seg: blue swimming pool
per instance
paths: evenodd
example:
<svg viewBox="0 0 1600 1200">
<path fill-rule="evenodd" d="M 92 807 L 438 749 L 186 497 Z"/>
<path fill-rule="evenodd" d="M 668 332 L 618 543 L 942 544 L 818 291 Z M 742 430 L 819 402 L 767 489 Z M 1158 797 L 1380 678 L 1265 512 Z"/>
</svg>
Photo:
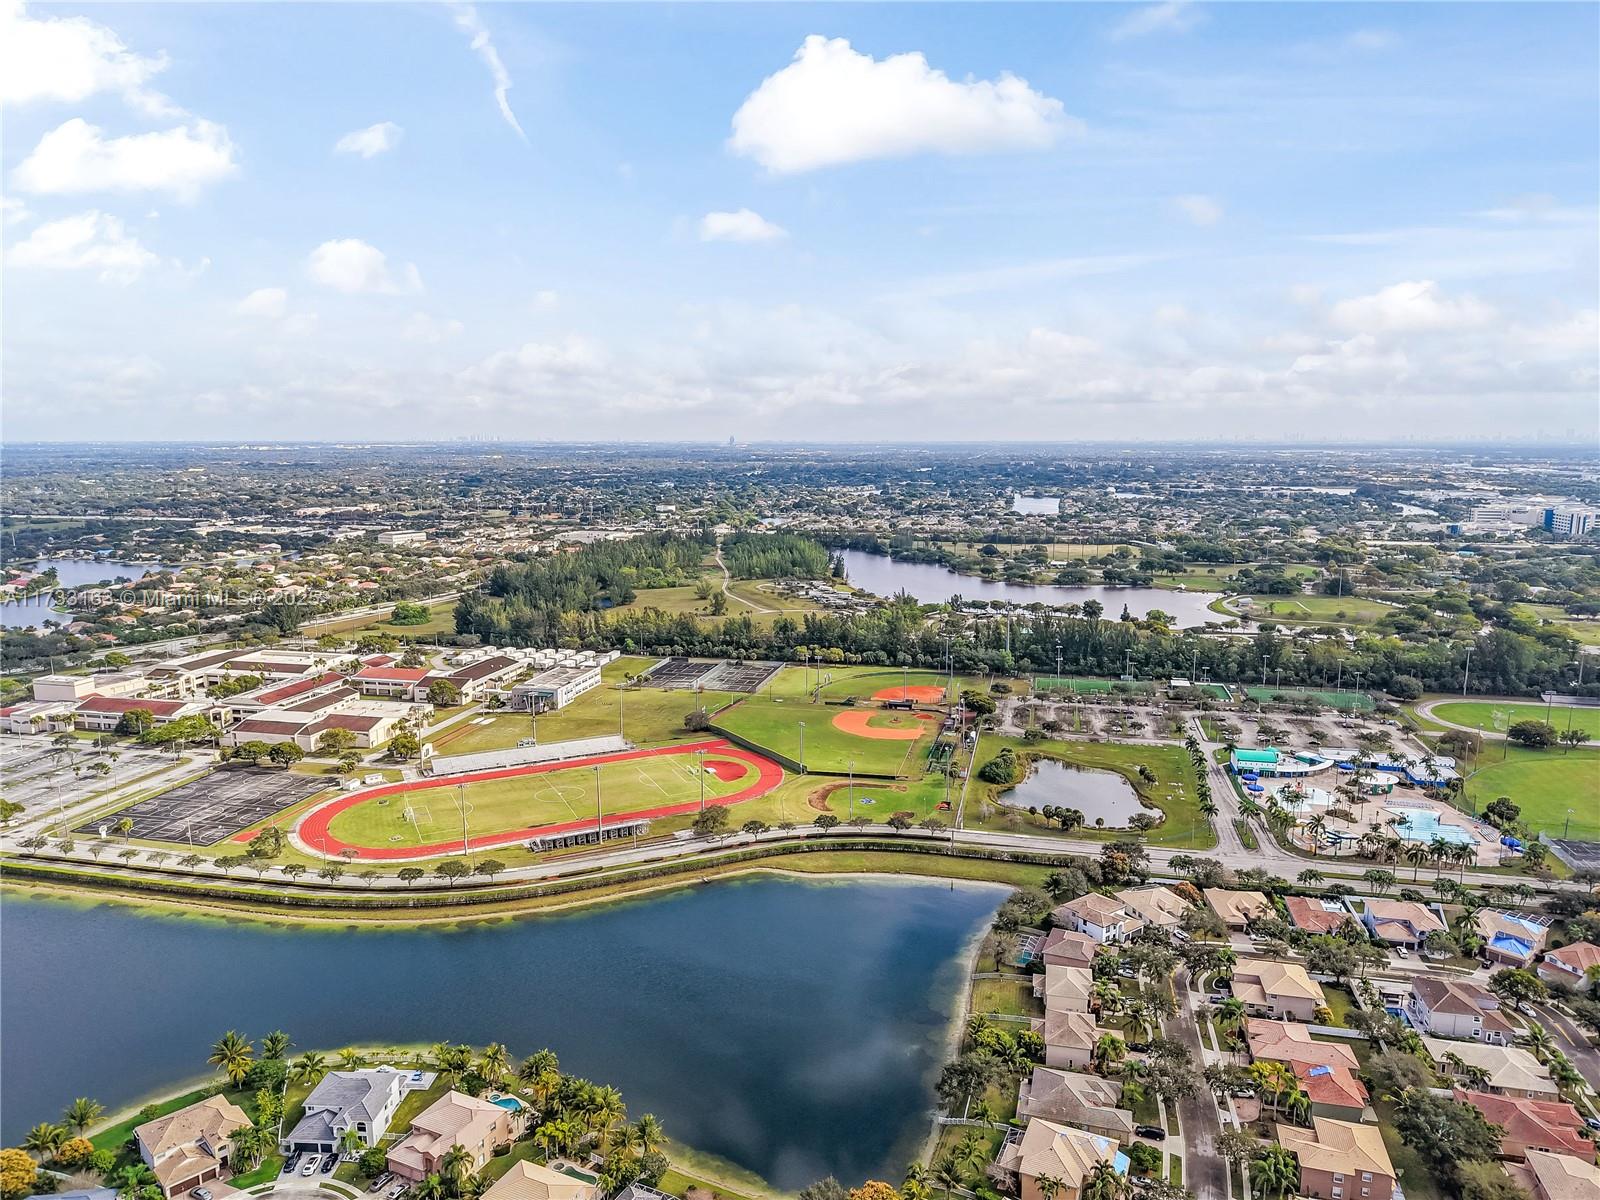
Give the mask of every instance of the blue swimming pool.
<svg viewBox="0 0 1600 1200">
<path fill-rule="evenodd" d="M 1475 845 L 1475 837 L 1466 829 L 1457 825 L 1441 823 L 1438 812 L 1427 809 L 1396 808 L 1388 810 L 1404 822 L 1395 826 L 1396 832 L 1402 839 L 1410 841 L 1431 842 L 1436 838 L 1456 844 Z"/>
<path fill-rule="evenodd" d="M 514 1112 L 520 1110 L 523 1106 L 522 1102 L 515 1097 L 511 1096 L 501 1096 L 491 1100 L 492 1103 L 509 1111 Z"/>
</svg>

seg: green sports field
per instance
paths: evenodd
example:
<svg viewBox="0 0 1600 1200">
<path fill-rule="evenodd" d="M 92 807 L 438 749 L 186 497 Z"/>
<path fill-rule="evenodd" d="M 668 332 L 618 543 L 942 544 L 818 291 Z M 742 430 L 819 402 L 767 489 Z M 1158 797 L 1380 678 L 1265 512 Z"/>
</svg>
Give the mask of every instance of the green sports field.
<svg viewBox="0 0 1600 1200">
<path fill-rule="evenodd" d="M 808 772 L 846 775 L 853 761 L 856 773 L 891 776 L 921 774 L 929 745 L 938 722 L 915 722 L 927 729 L 916 741 L 883 740 L 850 734 L 834 726 L 833 719 L 842 714 L 872 714 L 878 726 L 913 728 L 914 717 L 872 708 L 811 704 L 799 699 L 769 699 L 764 695 L 746 700 L 718 714 L 715 725 L 759 747 L 765 747 L 795 762 L 802 762 Z"/>
<path fill-rule="evenodd" d="M 760 692 L 762 696 L 808 699 L 819 686 L 823 698 L 836 700 L 848 698 L 869 699 L 878 691 L 902 686 L 947 688 L 950 680 L 947 674 L 938 671 L 918 670 L 903 671 L 899 668 L 824 664 L 808 666 L 789 664 Z M 987 690 L 987 681 L 976 677 L 956 675 L 955 682 L 956 693 L 966 689 Z"/>
<path fill-rule="evenodd" d="M 1149 692 L 1153 686 L 1149 681 L 1126 681 L 1089 677 L 1041 677 L 1036 678 L 1034 686 L 1035 693 L 1071 691 L 1080 694 L 1096 694 L 1111 693 L 1116 686 L 1133 693 Z"/>
<path fill-rule="evenodd" d="M 463 835 L 463 815 L 468 838 L 543 825 L 596 818 L 596 773 L 593 767 L 581 766 L 562 770 L 455 786 L 449 784 L 367 800 L 334 816 L 328 830 L 335 838 L 353 845 L 384 849 L 459 841 Z M 702 783 L 708 800 L 747 788 L 757 775 L 754 766 L 740 762 L 745 771 L 730 781 L 699 771 L 696 755 L 681 754 L 606 763 L 599 768 L 599 797 L 607 818 L 700 799 Z M 708 759 L 722 758 L 712 751 Z"/>
<path fill-rule="evenodd" d="M 1328 624 L 1351 625 L 1370 624 L 1396 611 L 1394 607 L 1359 597 L 1304 594 L 1295 596 L 1257 595 L 1250 597 L 1254 606 L 1241 610 L 1258 619 L 1281 621 L 1296 624 Z"/>
<path fill-rule="evenodd" d="M 1320 704 L 1332 708 L 1370 711 L 1376 707 L 1371 696 L 1366 693 L 1290 687 L 1266 687 L 1252 686 L 1244 689 L 1248 697 L 1264 703 L 1271 703 L 1275 696 L 1296 697 L 1308 696 Z"/>
<path fill-rule="evenodd" d="M 1524 721 L 1549 721 L 1559 732 L 1571 727 L 1588 732 L 1593 739 L 1600 740 L 1600 708 L 1550 707 L 1535 703 L 1476 701 L 1458 701 L 1436 704 L 1431 711 L 1438 720 L 1489 732 L 1504 732 L 1512 724 Z"/>
<path fill-rule="evenodd" d="M 1466 786 L 1468 804 L 1477 813 L 1498 796 L 1508 796 L 1522 808 L 1521 817 L 1533 830 L 1561 837 L 1570 807 L 1571 811 L 1570 836 L 1577 839 L 1600 840 L 1600 750 L 1565 751 L 1561 749 L 1533 750 L 1497 743 L 1479 757 L 1480 768 L 1470 775 Z"/>
</svg>

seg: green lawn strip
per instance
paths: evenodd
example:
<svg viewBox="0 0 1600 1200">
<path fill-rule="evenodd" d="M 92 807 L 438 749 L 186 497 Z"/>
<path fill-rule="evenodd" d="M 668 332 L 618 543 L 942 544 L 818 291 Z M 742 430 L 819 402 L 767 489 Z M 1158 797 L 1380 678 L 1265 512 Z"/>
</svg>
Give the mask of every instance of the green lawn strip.
<svg viewBox="0 0 1600 1200">
<path fill-rule="evenodd" d="M 1373 623 L 1397 610 L 1392 607 L 1372 600 L 1347 595 L 1342 597 L 1318 594 L 1298 594 L 1293 596 L 1255 595 L 1249 597 L 1253 605 L 1240 609 L 1258 620 L 1269 620 L 1292 624 L 1363 625 Z"/>
<path fill-rule="evenodd" d="M 1243 846 L 1249 850 L 1255 850 L 1259 848 L 1259 842 L 1255 831 L 1249 821 L 1241 818 L 1233 821 L 1233 826 Z"/>
<path fill-rule="evenodd" d="M 1357 1006 L 1353 995 L 1347 988 L 1334 984 L 1323 984 L 1324 998 L 1331 1014 L 1330 1025 L 1338 1027 L 1348 1027 L 1348 1016 Z"/>
<path fill-rule="evenodd" d="M 1548 623 L 1584 645 L 1600 645 L 1600 620 L 1572 618 L 1560 606 L 1536 604 L 1516 604 L 1515 610 L 1538 621 Z"/>
<path fill-rule="evenodd" d="M 1549 722 L 1560 732 L 1569 727 L 1587 732 L 1591 738 L 1600 739 L 1600 708 L 1581 708 L 1574 706 L 1548 706 L 1538 703 L 1510 701 L 1471 701 L 1440 702 L 1433 707 L 1432 714 L 1438 721 L 1488 732 L 1503 732 L 1512 724 L 1525 721 Z"/>
<path fill-rule="evenodd" d="M 756 1174 L 722 1158 L 684 1145 L 669 1138 L 662 1149 L 673 1163 L 659 1189 L 680 1197 L 691 1186 L 706 1188 L 729 1200 L 775 1200 L 781 1193 Z"/>
<path fill-rule="evenodd" d="M 1034 1017 L 1043 1015 L 1042 1007 L 1033 995 L 1031 981 L 998 979 L 975 979 L 972 984 L 971 1009 L 974 1013 L 994 1013 L 1000 1015 Z"/>
<path fill-rule="evenodd" d="M 517 1162 L 528 1161 L 545 1162 L 544 1152 L 530 1139 L 525 1139 L 512 1144 L 508 1153 L 493 1155 L 484 1166 L 481 1173 L 490 1183 L 503 1177 Z"/>
</svg>

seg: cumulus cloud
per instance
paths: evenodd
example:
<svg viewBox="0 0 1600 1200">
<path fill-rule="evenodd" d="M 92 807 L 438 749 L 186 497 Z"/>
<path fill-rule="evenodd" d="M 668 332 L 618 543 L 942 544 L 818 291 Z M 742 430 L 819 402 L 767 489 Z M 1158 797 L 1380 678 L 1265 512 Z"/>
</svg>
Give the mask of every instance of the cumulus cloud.
<svg viewBox="0 0 1600 1200">
<path fill-rule="evenodd" d="M 100 128 L 75 117 L 44 135 L 36 147 L 12 172 L 12 185 L 25 193 L 62 194 L 93 192 L 165 192 L 182 201 L 193 201 L 202 189 L 236 173 L 235 148 L 223 127 L 204 119 L 163 131 L 108 138 Z"/>
<path fill-rule="evenodd" d="M 758 242 L 782 239 L 788 236 L 785 229 L 767 220 L 748 208 L 742 208 L 733 212 L 711 212 L 702 217 L 699 223 L 699 236 L 702 241 Z"/>
<path fill-rule="evenodd" d="M 0 3 L 0 104 L 21 105 L 36 102 L 79 103 L 101 92 L 119 92 L 127 102 L 146 113 L 171 116 L 179 111 L 164 97 L 145 86 L 150 79 L 168 67 L 166 55 L 142 55 L 130 50 L 113 30 L 85 17 L 36 17 L 14 0 Z"/>
<path fill-rule="evenodd" d="M 1110 39 L 1118 41 L 1158 34 L 1179 34 L 1189 32 L 1203 21 L 1203 14 L 1187 0 L 1164 0 L 1166 1 L 1136 9 L 1114 25 L 1109 32 Z"/>
<path fill-rule="evenodd" d="M 456 26 L 469 37 L 471 47 L 488 69 L 493 82 L 496 105 L 507 124 L 526 142 L 526 135 L 509 103 L 508 94 L 513 83 L 495 46 L 474 5 L 465 3 L 458 3 L 451 6 Z"/>
<path fill-rule="evenodd" d="M 9 197 L 0 197 L 0 224 L 8 228 L 15 225 L 23 223 L 31 219 L 32 214 L 19 198 Z"/>
<path fill-rule="evenodd" d="M 1173 201 L 1174 208 L 1179 215 L 1196 226 L 1205 227 L 1217 224 L 1223 218 L 1223 209 L 1220 203 L 1211 197 L 1199 194 L 1177 196 Z"/>
<path fill-rule="evenodd" d="M 308 278 L 321 285 L 345 293 L 405 294 L 422 292 L 422 283 L 416 266 L 409 263 L 393 272 L 384 253 L 366 242 L 352 238 L 331 240 L 321 244 L 309 256 L 306 267 Z"/>
<path fill-rule="evenodd" d="M 1426 280 L 1397 283 L 1373 294 L 1341 301 L 1333 306 L 1330 316 L 1335 325 L 1351 331 L 1373 333 L 1404 333 L 1452 330 L 1480 327 L 1495 318 L 1494 309 L 1471 296 L 1447 297 L 1435 282 Z"/>
<path fill-rule="evenodd" d="M 120 218 L 98 211 L 90 211 L 43 224 L 32 230 L 27 238 L 13 245 L 5 259 L 11 267 L 57 270 L 95 270 L 102 281 L 128 284 L 160 260 L 126 231 Z"/>
<path fill-rule="evenodd" d="M 955 81 L 930 65 L 920 52 L 903 53 L 879 60 L 853 49 L 847 40 L 810 35 L 787 66 L 765 79 L 734 114 L 729 147 L 734 153 L 751 158 L 775 173 L 793 173 L 853 162 L 932 153 L 955 155 L 1046 149 L 1067 133 L 1081 130 L 1081 123 L 1066 115 L 1061 102 L 1031 88 L 1026 81 L 1005 72 L 994 80 Z"/>
<path fill-rule="evenodd" d="M 403 128 L 394 122 L 384 121 L 346 134 L 337 141 L 334 148 L 336 152 L 353 154 L 369 159 L 395 148 L 403 137 Z"/>
<path fill-rule="evenodd" d="M 282 318 L 287 311 L 288 295 L 286 289 L 275 287 L 267 287 L 254 290 L 236 305 L 235 311 L 238 315 L 274 319 Z"/>
</svg>

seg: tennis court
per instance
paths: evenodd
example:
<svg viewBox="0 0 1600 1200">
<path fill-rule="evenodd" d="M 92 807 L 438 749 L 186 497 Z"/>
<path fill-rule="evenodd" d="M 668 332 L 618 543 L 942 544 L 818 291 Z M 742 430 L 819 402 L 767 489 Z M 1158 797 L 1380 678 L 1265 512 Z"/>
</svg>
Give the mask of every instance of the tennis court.
<svg viewBox="0 0 1600 1200">
<path fill-rule="evenodd" d="M 703 685 L 703 681 L 722 664 L 711 661 L 693 660 L 683 657 L 671 657 L 659 663 L 638 682 L 643 686 L 667 689 L 691 689 Z"/>
<path fill-rule="evenodd" d="M 125 818 L 133 822 L 130 838 L 200 845 L 213 845 L 331 786 L 326 779 L 288 771 L 251 768 L 217 770 L 146 799 L 77 830 L 81 834 L 98 835 L 102 824 L 111 830 Z"/>
</svg>

